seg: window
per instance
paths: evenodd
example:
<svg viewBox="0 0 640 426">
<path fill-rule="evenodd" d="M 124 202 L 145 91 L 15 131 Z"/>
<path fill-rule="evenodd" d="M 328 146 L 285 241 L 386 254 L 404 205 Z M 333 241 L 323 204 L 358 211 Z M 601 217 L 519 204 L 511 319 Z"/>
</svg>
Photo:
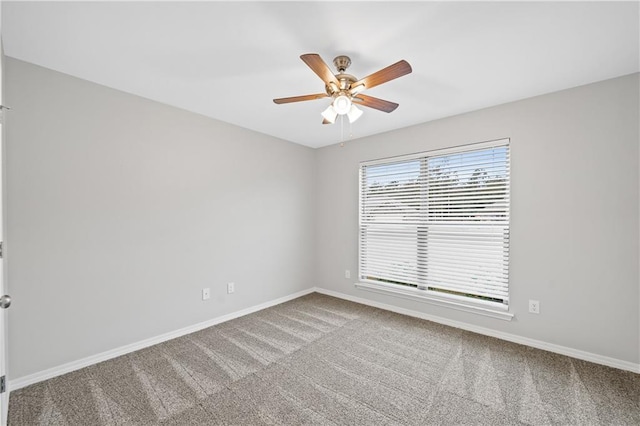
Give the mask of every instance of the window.
<svg viewBox="0 0 640 426">
<path fill-rule="evenodd" d="M 360 170 L 359 264 L 361 281 L 406 288 L 411 287 L 432 296 L 439 296 L 447 300 L 473 300 L 483 305 L 508 307 L 509 214 L 509 140 L 501 140 L 439 151 L 362 163 Z"/>
</svg>

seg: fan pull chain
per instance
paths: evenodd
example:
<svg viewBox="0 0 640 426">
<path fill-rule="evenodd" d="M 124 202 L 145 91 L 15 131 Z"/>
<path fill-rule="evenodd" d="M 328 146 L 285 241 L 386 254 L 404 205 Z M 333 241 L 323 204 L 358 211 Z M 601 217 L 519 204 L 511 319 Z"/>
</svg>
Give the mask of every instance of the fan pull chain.
<svg viewBox="0 0 640 426">
<path fill-rule="evenodd" d="M 341 137 L 340 146 L 343 147 L 345 142 L 344 137 L 344 116 L 340 116 L 341 130 Z M 353 139 L 353 130 L 352 132 L 353 127 L 351 122 L 349 122 L 349 140 Z"/>
</svg>

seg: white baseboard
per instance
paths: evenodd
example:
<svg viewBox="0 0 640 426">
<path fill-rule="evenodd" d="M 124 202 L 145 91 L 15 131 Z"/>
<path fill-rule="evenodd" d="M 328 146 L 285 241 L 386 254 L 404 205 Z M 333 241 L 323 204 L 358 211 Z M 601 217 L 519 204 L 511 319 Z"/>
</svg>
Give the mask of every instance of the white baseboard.
<svg viewBox="0 0 640 426">
<path fill-rule="evenodd" d="M 640 364 L 630 362 L 584 351 L 542 341 L 499 331 L 462 322 L 448 319 L 383 303 L 372 301 L 367 299 L 349 295 L 342 293 L 316 287 L 315 291 L 319 293 L 354 302 L 402 314 L 427 320 L 508 341 L 591 362 L 636 373 L 640 373 Z"/>
<path fill-rule="evenodd" d="M 303 296 L 314 292 L 315 288 L 311 288 L 299 292 L 228 314 L 157 336 L 81 359 L 15 379 L 8 381 L 7 392 L 16 390 L 38 382 L 46 380 L 95 364 L 145 348 L 207 328 L 227 321 L 253 313 Z"/>
<path fill-rule="evenodd" d="M 311 293 L 315 292 L 398 313 L 427 320 L 516 343 L 616 368 L 633 372 L 640 373 L 640 364 L 634 363 L 571 348 L 477 326 L 395 306 L 321 288 L 315 287 L 270 301 L 177 330 L 114 349 L 32 374 L 8 381 L 7 386 L 7 393 L 38 382 L 46 380 L 92 365 L 182 336 L 292 300 Z"/>
</svg>

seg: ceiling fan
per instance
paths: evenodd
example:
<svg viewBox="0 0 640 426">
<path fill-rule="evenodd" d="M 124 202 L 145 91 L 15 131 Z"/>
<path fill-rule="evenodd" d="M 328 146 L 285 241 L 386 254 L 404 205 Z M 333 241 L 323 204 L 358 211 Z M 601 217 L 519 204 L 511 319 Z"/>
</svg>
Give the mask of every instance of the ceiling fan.
<svg viewBox="0 0 640 426">
<path fill-rule="evenodd" d="M 362 94 L 361 92 L 410 73 L 412 69 L 409 63 L 404 60 L 399 61 L 368 76 L 358 80 L 353 76 L 344 72 L 350 66 L 351 60 L 348 56 L 342 55 L 335 58 L 333 62 L 339 73 L 335 75 L 318 54 L 304 54 L 299 57 L 324 81 L 326 93 L 322 93 L 274 99 L 275 104 L 281 104 L 320 99 L 328 97 L 334 98 L 331 104 L 322 114 L 323 118 L 323 124 L 333 124 L 338 115 L 347 115 L 351 124 L 364 113 L 356 105 L 365 106 L 389 113 L 395 110 L 399 104 Z"/>
</svg>

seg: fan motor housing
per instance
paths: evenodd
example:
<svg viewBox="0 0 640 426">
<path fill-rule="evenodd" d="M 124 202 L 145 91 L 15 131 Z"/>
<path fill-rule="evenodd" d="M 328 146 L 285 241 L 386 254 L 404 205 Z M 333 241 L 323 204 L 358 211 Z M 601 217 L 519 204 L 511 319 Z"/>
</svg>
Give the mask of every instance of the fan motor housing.
<svg viewBox="0 0 640 426">
<path fill-rule="evenodd" d="M 336 68 L 339 72 L 335 76 L 339 83 L 339 87 L 333 88 L 329 85 L 325 85 L 325 90 L 329 96 L 336 96 L 343 92 L 348 91 L 352 83 L 358 80 L 353 76 L 344 72 L 351 64 L 351 59 L 345 55 L 341 55 L 334 58 L 333 63 Z"/>
<path fill-rule="evenodd" d="M 332 96 L 337 93 L 348 90 L 353 83 L 357 81 L 356 77 L 352 75 L 343 73 L 335 74 L 336 79 L 338 80 L 339 84 L 338 90 L 334 90 L 328 85 L 324 86 L 326 91 L 329 96 Z"/>
<path fill-rule="evenodd" d="M 334 58 L 333 62 L 339 73 L 343 73 L 351 64 L 351 60 L 348 56 L 344 55 L 341 55 Z"/>
</svg>

